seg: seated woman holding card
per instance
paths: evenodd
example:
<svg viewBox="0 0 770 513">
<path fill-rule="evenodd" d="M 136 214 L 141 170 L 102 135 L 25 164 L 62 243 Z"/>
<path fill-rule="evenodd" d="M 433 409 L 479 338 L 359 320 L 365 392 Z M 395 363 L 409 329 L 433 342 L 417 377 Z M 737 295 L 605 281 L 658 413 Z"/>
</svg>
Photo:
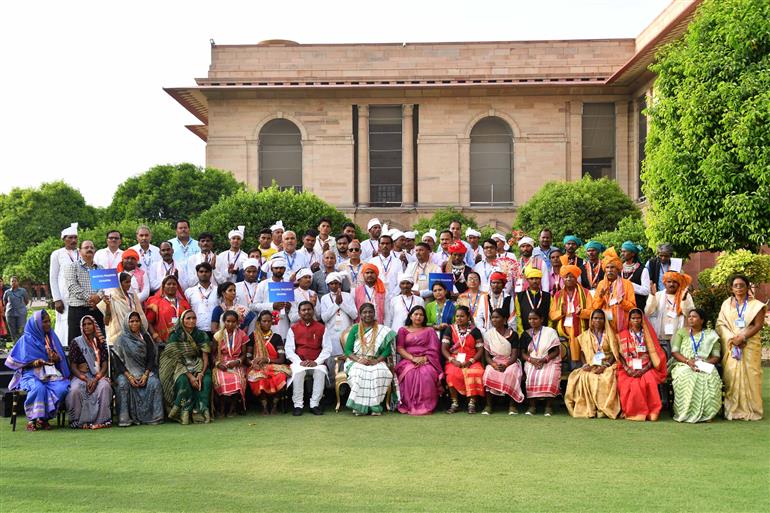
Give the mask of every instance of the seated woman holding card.
<svg viewBox="0 0 770 513">
<path fill-rule="evenodd" d="M 705 313 L 702 309 L 691 309 L 686 317 L 690 329 L 684 328 L 677 331 L 672 340 L 672 357 L 676 360 L 671 369 L 672 382 L 674 390 L 674 420 L 680 422 L 696 423 L 710 420 L 715 417 L 721 406 L 722 381 L 714 366 L 720 361 L 720 340 L 715 331 L 710 329 L 704 329 Z"/>
<path fill-rule="evenodd" d="M 565 404 L 571 416 L 581 418 L 607 417 L 615 419 L 620 415 L 620 404 L 618 396 L 616 368 L 619 358 L 617 337 L 607 321 L 604 310 L 594 310 L 591 315 L 589 330 L 584 331 L 576 338 L 581 352 L 577 355 L 583 366 L 576 369 L 569 375 L 565 397 Z"/>
<path fill-rule="evenodd" d="M 459 395 L 468 396 L 468 414 L 476 414 L 476 398 L 484 396 L 483 378 L 484 370 L 481 362 L 484 361 L 484 346 L 481 332 L 470 322 L 471 316 L 471 311 L 467 305 L 457 305 L 455 316 L 455 323 L 448 326 L 442 336 L 442 353 L 446 361 L 445 368 L 446 381 L 451 399 L 451 404 L 446 413 L 453 414 L 460 410 Z"/>
<path fill-rule="evenodd" d="M 537 399 L 544 398 L 546 402 L 544 416 L 551 416 L 553 412 L 552 402 L 554 397 L 560 394 L 561 364 L 561 358 L 560 341 L 556 330 L 543 325 L 545 318 L 539 309 L 529 310 L 528 317 L 529 328 L 523 333 L 519 341 L 524 362 L 524 372 L 526 376 L 526 396 L 529 400 L 529 407 L 524 414 L 533 416 L 536 412 Z"/>
<path fill-rule="evenodd" d="M 639 308 L 634 308 L 629 312 L 628 327 L 619 334 L 619 347 L 618 387 L 622 409 L 627 420 L 640 421 L 657 421 L 662 407 L 658 386 L 667 377 L 666 356 L 654 331 Z"/>
<path fill-rule="evenodd" d="M 521 389 L 522 373 L 521 365 L 518 356 L 518 333 L 506 325 L 508 317 L 503 309 L 497 308 L 491 312 L 492 328 L 484 332 L 484 347 L 487 358 L 487 363 L 483 377 L 483 381 L 486 392 L 486 406 L 481 414 L 488 415 L 493 411 L 493 396 L 506 396 L 510 398 L 508 411 L 510 416 L 518 414 L 516 403 L 524 402 L 524 396 Z"/>
</svg>

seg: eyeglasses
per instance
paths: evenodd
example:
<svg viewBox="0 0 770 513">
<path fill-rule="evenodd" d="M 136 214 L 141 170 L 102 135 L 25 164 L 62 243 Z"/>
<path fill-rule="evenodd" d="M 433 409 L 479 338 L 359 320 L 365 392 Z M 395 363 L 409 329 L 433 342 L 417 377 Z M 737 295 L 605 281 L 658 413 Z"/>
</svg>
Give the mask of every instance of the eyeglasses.
<svg viewBox="0 0 770 513">
<path fill-rule="evenodd" d="M 359 252 L 362 250 L 359 248 L 348 248 L 348 251 L 351 252 Z"/>
<path fill-rule="evenodd" d="M 122 238 L 120 237 L 108 237 L 108 240 L 119 240 Z"/>
</svg>

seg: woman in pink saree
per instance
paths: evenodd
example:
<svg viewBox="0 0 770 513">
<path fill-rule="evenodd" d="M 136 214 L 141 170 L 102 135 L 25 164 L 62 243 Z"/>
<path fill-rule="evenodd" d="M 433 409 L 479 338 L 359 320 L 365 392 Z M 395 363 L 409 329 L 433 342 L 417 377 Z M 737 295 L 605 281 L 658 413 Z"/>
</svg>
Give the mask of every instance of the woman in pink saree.
<svg viewBox="0 0 770 513">
<path fill-rule="evenodd" d="M 396 365 L 395 370 L 399 385 L 400 399 L 398 406 L 399 412 L 412 415 L 424 415 L 431 414 L 436 407 L 441 390 L 441 381 L 443 374 L 440 358 L 440 342 L 433 328 L 426 326 L 426 312 L 423 306 L 417 305 L 410 310 L 405 326 L 399 329 L 396 342 L 397 351 L 401 357 L 401 361 Z"/>
</svg>

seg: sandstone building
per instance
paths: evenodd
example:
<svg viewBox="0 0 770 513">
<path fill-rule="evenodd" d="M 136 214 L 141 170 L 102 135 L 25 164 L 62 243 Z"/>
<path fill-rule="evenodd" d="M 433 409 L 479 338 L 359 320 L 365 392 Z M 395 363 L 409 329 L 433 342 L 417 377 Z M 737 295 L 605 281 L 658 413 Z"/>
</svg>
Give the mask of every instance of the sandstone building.
<svg viewBox="0 0 770 513">
<path fill-rule="evenodd" d="M 654 75 L 647 70 L 658 48 L 683 34 L 700 1 L 674 0 L 637 38 L 619 39 L 393 44 L 300 44 L 274 39 L 254 45 L 212 45 L 208 77 L 196 79 L 197 87 L 167 88 L 167 92 L 202 122 L 186 127 L 206 142 L 206 165 L 231 171 L 234 176 L 256 190 L 275 181 L 281 186 L 311 191 L 352 216 L 360 224 L 375 215 L 401 226 L 448 204 L 472 213 L 480 223 L 509 228 L 517 208 L 549 180 L 577 180 L 582 176 L 611 177 L 634 199 L 640 199 L 639 173 L 646 134 L 646 119 L 642 111 L 653 95 Z"/>
</svg>

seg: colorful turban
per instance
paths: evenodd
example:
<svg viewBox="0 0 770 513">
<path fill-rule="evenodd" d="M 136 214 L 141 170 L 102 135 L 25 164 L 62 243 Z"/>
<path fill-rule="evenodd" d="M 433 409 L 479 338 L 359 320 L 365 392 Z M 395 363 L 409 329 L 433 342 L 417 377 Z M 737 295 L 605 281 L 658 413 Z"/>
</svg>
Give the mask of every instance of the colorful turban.
<svg viewBox="0 0 770 513">
<path fill-rule="evenodd" d="M 505 273 L 498 271 L 496 271 L 491 274 L 490 279 L 490 283 L 493 281 L 502 281 L 504 285 L 507 281 L 507 277 Z"/>
<path fill-rule="evenodd" d="M 361 272 L 364 276 L 366 272 L 370 270 L 374 272 L 377 278 L 373 288 L 378 293 L 385 293 L 385 287 L 383 281 L 379 277 L 379 268 L 373 264 L 369 263 L 362 264 Z"/>
<path fill-rule="evenodd" d="M 565 278 L 568 274 L 572 274 L 576 279 L 580 279 L 581 272 L 580 268 L 575 265 L 569 264 L 567 265 L 563 265 L 560 270 L 560 275 Z"/>
<path fill-rule="evenodd" d="M 598 253 L 602 253 L 603 252 L 607 249 L 605 245 L 599 242 L 591 240 L 585 244 L 585 248 L 586 250 L 591 249 L 595 249 Z"/>
<path fill-rule="evenodd" d="M 686 274 L 674 271 L 670 271 L 663 274 L 663 280 L 665 282 L 671 280 L 675 281 L 680 285 L 676 292 L 674 301 L 677 313 L 682 315 L 681 305 L 682 297 L 692 282 L 692 278 Z"/>
<path fill-rule="evenodd" d="M 563 244 L 565 245 L 569 242 L 573 242 L 579 247 L 583 245 L 583 241 L 578 237 L 574 235 L 568 235 L 563 238 Z"/>
<path fill-rule="evenodd" d="M 603 256 L 602 263 L 605 268 L 610 264 L 614 265 L 619 268 L 622 267 L 622 261 L 617 254 L 614 248 L 615 247 L 611 247 L 604 251 Z"/>
<path fill-rule="evenodd" d="M 117 273 L 123 272 L 123 262 L 128 258 L 132 257 L 138 261 L 140 257 L 136 251 L 132 249 L 128 249 L 122 253 L 121 260 L 116 267 Z"/>
<path fill-rule="evenodd" d="M 464 254 L 467 252 L 467 248 L 465 246 L 462 242 L 458 240 L 451 244 L 448 248 L 448 252 L 451 254 Z"/>
<path fill-rule="evenodd" d="M 624 241 L 621 247 L 622 250 L 634 252 L 636 254 L 640 254 L 643 250 L 642 246 L 636 244 L 631 241 Z"/>
<path fill-rule="evenodd" d="M 529 279 L 530 278 L 542 278 L 543 276 L 543 272 L 538 268 L 533 267 L 529 265 L 527 266 L 526 266 L 524 270 L 524 274 L 525 278 Z"/>
</svg>

